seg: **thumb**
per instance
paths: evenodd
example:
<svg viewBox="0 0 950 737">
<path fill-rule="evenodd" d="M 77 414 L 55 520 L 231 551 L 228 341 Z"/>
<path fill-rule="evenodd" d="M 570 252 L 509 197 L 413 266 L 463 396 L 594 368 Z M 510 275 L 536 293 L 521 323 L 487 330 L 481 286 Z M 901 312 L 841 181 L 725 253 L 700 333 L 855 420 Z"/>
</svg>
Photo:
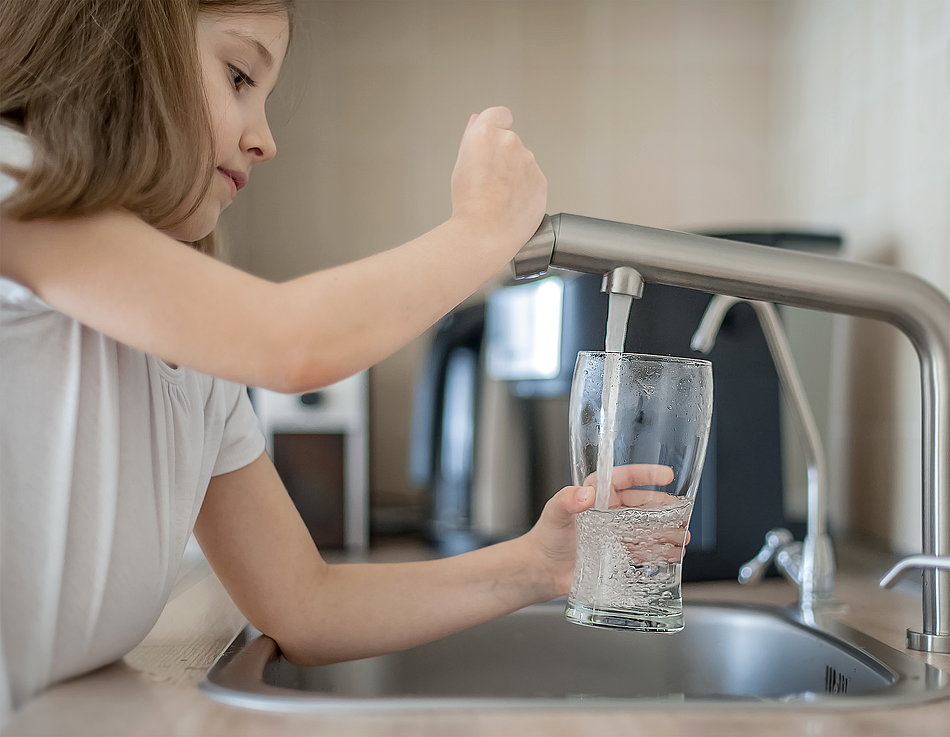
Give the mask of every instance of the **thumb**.
<svg viewBox="0 0 950 737">
<path fill-rule="evenodd" d="M 509 108 L 502 106 L 490 107 L 482 111 L 478 116 L 488 125 L 492 125 L 502 129 L 511 129 L 513 125 L 513 114 Z"/>
<path fill-rule="evenodd" d="M 594 500 L 594 488 L 587 486 L 569 486 L 563 488 L 552 497 L 545 506 L 544 516 L 548 517 L 550 523 L 559 527 L 567 527 L 573 520 L 574 516 L 590 508 Z"/>
</svg>

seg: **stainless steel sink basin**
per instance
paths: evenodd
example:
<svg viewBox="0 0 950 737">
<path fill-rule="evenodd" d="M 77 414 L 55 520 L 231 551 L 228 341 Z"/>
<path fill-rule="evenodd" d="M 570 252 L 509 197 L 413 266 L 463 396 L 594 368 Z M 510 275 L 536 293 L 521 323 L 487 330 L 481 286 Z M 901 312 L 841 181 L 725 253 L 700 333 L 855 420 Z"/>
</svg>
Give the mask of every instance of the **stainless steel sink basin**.
<svg viewBox="0 0 950 737">
<path fill-rule="evenodd" d="M 900 704 L 950 696 L 950 675 L 836 622 L 803 625 L 796 610 L 721 604 L 686 604 L 686 629 L 674 635 L 631 633 L 583 627 L 564 621 L 563 602 L 534 606 L 446 638 L 399 653 L 321 667 L 298 667 L 283 659 L 274 641 L 249 628 L 240 634 L 211 670 L 200 688 L 216 699 L 245 707 L 285 712 L 336 709 L 407 708 L 618 707 L 731 704 L 774 706 L 794 703 L 841 707 Z"/>
</svg>

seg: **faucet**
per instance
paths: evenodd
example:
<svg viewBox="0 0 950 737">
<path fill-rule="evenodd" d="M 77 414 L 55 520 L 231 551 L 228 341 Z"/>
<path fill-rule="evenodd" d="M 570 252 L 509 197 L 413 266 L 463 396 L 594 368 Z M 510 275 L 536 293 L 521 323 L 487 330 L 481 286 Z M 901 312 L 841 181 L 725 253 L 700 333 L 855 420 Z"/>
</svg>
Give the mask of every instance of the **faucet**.
<svg viewBox="0 0 950 737">
<path fill-rule="evenodd" d="M 909 570 L 917 568 L 921 569 L 930 568 L 940 569 L 950 571 L 950 557 L 942 557 L 926 555 L 912 555 L 904 558 L 899 561 L 889 570 L 881 580 L 879 585 L 883 588 L 892 588 L 905 573 Z"/>
<path fill-rule="evenodd" d="M 511 261 L 515 276 L 525 278 L 542 274 L 552 267 L 604 275 L 620 266 L 632 267 L 647 282 L 677 286 L 712 293 L 878 319 L 894 325 L 908 337 L 916 349 L 921 369 L 922 425 L 922 554 L 941 557 L 950 554 L 950 301 L 942 292 L 921 278 L 894 268 L 690 234 L 568 214 L 546 215 L 536 233 Z M 921 629 L 907 629 L 908 648 L 931 652 L 950 652 L 950 572 L 933 566 L 923 571 Z"/>
<path fill-rule="evenodd" d="M 833 606 L 835 563 L 830 537 L 827 532 L 828 486 L 828 468 L 821 438 L 785 332 L 777 311 L 772 303 L 714 294 L 691 341 L 691 348 L 707 354 L 713 349 L 718 331 L 726 314 L 736 304 L 744 301 L 752 307 L 758 318 L 780 380 L 785 397 L 801 432 L 807 467 L 807 532 L 803 543 L 796 542 L 787 530 L 780 528 L 767 532 L 765 545 L 755 557 L 740 568 L 738 580 L 744 584 L 754 583 L 761 579 L 768 565 L 774 560 L 779 570 L 799 588 L 799 605 L 804 613 Z"/>
</svg>

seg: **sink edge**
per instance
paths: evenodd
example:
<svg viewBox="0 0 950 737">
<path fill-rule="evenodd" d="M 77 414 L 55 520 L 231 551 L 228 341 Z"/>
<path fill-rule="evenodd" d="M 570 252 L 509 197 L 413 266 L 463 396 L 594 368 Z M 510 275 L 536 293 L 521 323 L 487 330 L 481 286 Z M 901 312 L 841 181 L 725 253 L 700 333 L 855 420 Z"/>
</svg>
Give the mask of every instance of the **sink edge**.
<svg viewBox="0 0 950 737">
<path fill-rule="evenodd" d="M 264 667 L 279 657 L 279 649 L 275 641 L 248 625 L 232 641 L 199 684 L 200 690 L 219 702 L 251 710 L 286 713 L 304 713 L 362 711 L 414 711 L 484 709 L 498 710 L 565 709 L 572 710 L 671 709 L 734 709 L 738 707 L 771 710 L 810 708 L 832 710 L 913 705 L 950 698 L 950 674 L 916 659 L 842 623 L 829 619 L 814 624 L 802 622 L 797 609 L 749 604 L 699 602 L 686 605 L 691 609 L 706 608 L 733 610 L 775 617 L 819 636 L 835 647 L 852 652 L 868 665 L 893 676 L 893 683 L 883 688 L 845 695 L 808 692 L 779 697 L 682 696 L 677 694 L 660 697 L 524 697 L 504 698 L 496 696 L 382 696 L 360 697 L 304 691 L 264 683 Z M 547 602 L 521 611 L 559 605 Z"/>
</svg>

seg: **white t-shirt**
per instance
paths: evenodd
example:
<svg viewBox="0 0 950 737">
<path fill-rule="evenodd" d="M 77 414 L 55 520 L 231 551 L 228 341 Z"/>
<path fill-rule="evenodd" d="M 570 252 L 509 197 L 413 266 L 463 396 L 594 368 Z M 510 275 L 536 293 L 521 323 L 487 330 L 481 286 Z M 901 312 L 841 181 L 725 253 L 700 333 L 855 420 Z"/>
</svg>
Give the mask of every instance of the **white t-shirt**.
<svg viewBox="0 0 950 737">
<path fill-rule="evenodd" d="M 52 683 L 114 661 L 136 646 L 150 630 L 167 600 L 211 476 L 244 467 L 262 454 L 265 443 L 244 387 L 183 368 L 173 368 L 159 359 L 117 342 L 52 309 L 27 288 L 0 277 L 0 623 L 0 725 L 15 707 Z M 0 159 L 22 165 L 31 152 L 26 137 L 0 125 Z M 0 172 L 0 201 L 9 195 L 16 183 Z"/>
</svg>

